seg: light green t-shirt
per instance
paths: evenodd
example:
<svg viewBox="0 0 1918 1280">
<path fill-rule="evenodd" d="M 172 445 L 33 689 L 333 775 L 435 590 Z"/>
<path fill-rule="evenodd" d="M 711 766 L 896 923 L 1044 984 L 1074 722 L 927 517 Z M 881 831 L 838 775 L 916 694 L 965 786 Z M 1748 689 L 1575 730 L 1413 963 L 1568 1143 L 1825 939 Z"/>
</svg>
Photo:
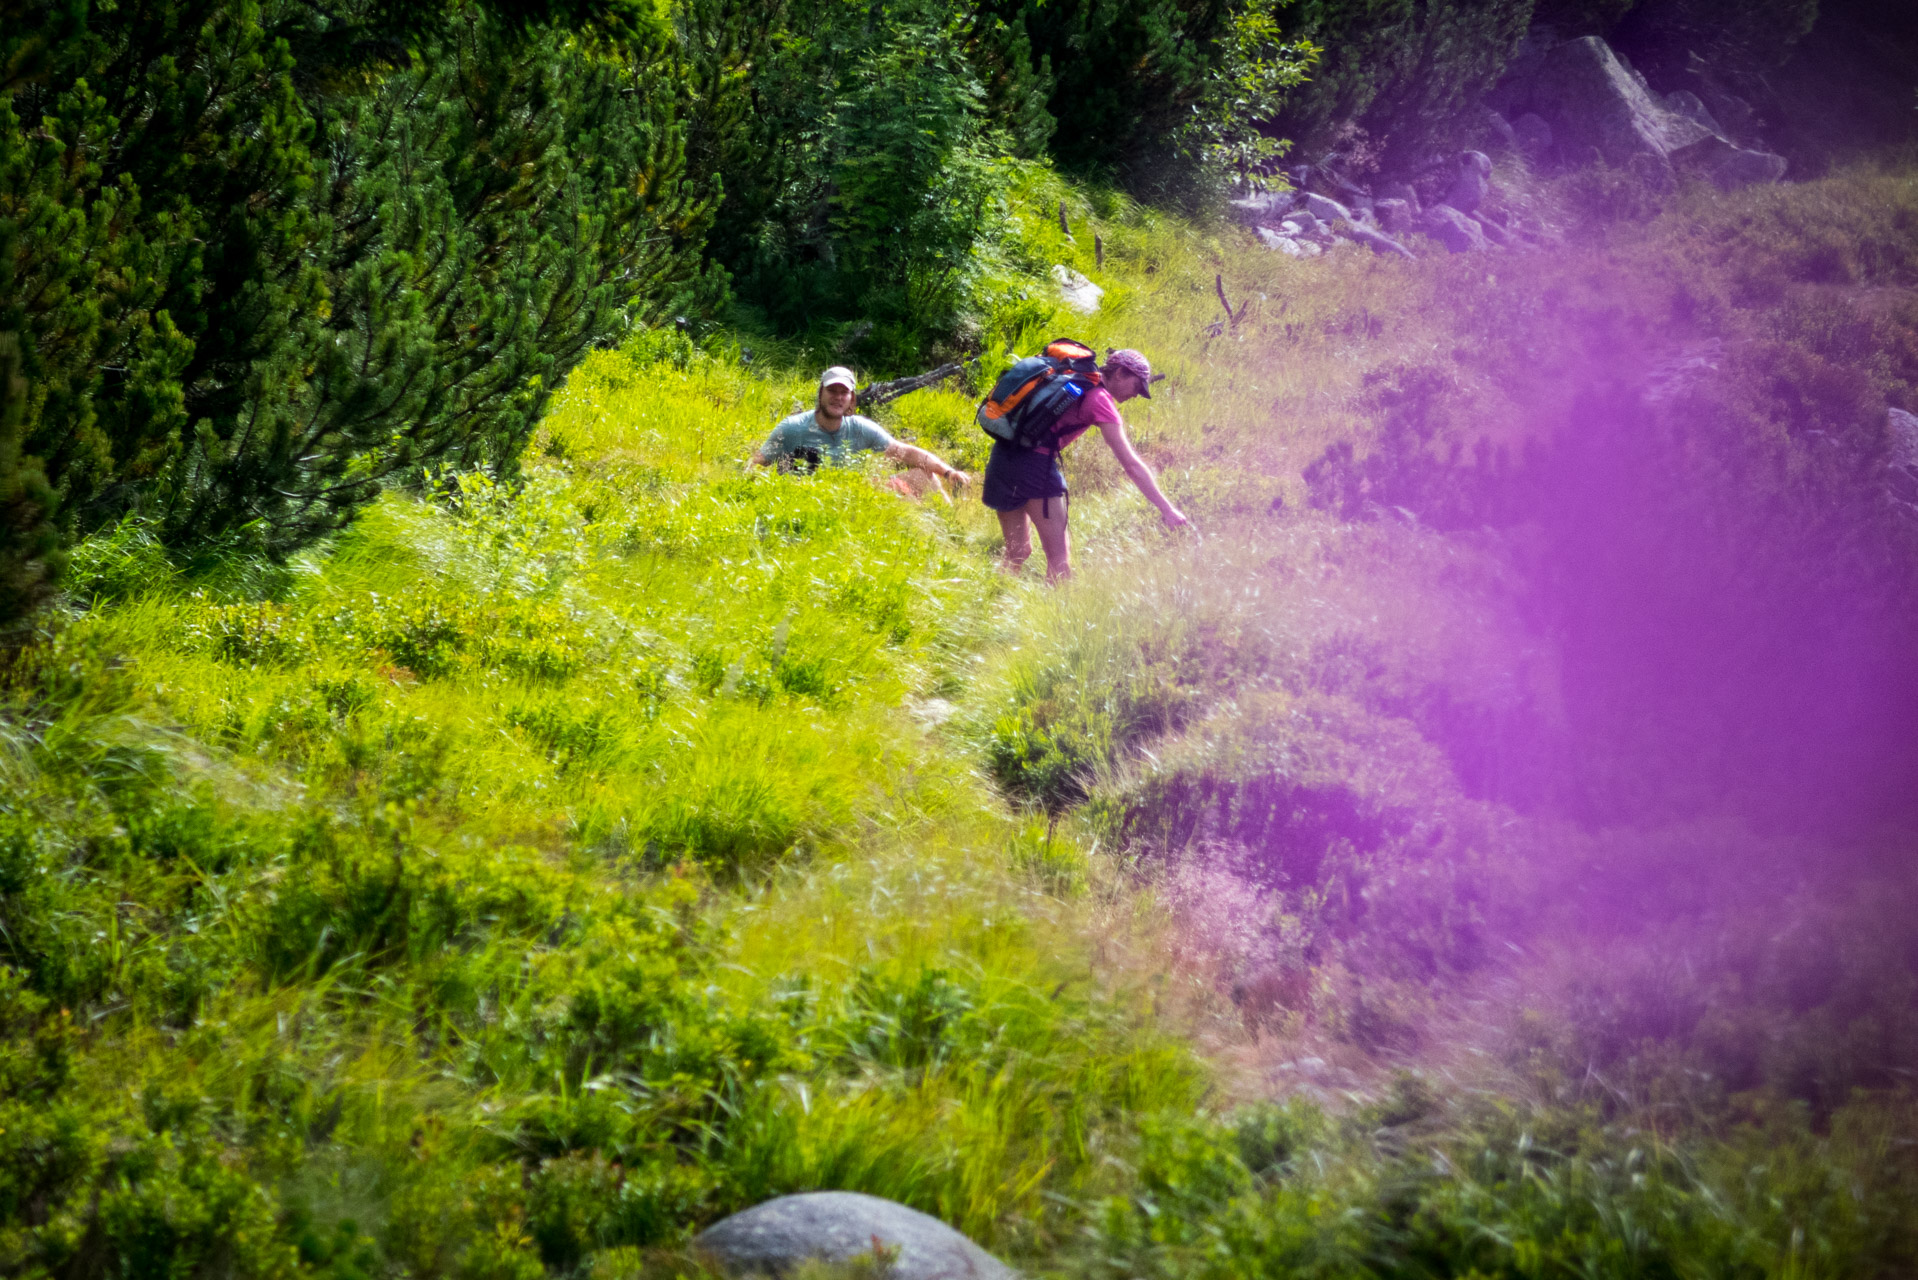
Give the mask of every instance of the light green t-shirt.
<svg viewBox="0 0 1918 1280">
<path fill-rule="evenodd" d="M 837 430 L 828 432 L 816 424 L 816 411 L 807 411 L 787 417 L 776 426 L 760 451 L 765 463 L 773 464 L 796 456 L 846 466 L 852 453 L 862 451 L 884 451 L 895 442 L 880 424 L 854 413 L 843 417 Z"/>
</svg>

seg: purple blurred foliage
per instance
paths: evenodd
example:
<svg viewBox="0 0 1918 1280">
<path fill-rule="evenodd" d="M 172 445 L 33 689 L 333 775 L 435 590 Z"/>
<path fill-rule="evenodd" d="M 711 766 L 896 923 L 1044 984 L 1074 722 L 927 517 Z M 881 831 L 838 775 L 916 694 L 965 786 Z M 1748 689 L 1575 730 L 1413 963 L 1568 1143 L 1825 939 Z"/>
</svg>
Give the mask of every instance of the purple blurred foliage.
<svg viewBox="0 0 1918 1280">
<path fill-rule="evenodd" d="M 1564 1019 L 1547 1059 L 1585 1063 L 1606 1106 L 1681 1091 L 1694 1100 L 1764 1085 L 1829 1111 L 1853 1088 L 1892 1087 L 1918 1048 L 1918 894 L 1911 891 L 1918 812 L 1918 524 L 1887 495 L 1887 401 L 1863 373 L 1802 347 L 1750 338 L 1693 340 L 1600 320 L 1588 334 L 1562 336 L 1556 386 L 1513 398 L 1533 443 L 1512 453 L 1462 443 L 1481 423 L 1458 381 L 1424 368 L 1392 368 L 1367 379 L 1358 401 L 1380 426 L 1370 453 L 1333 447 L 1306 473 L 1314 504 L 1349 518 L 1435 531 L 1507 567 L 1529 638 L 1487 631 L 1483 642 L 1511 648 L 1458 675 L 1416 676 L 1418 636 L 1366 637 L 1316 655 L 1300 686 L 1330 696 L 1241 731 L 1251 748 L 1162 770 L 1130 792 L 1127 829 L 1167 851 L 1167 892 L 1185 936 L 1255 1023 L 1292 1011 L 1373 1052 L 1415 1048 L 1432 999 L 1465 990 L 1487 959 L 1563 950 L 1564 969 L 1534 994 Z M 1492 686 L 1529 647 L 1550 653 L 1550 707 Z"/>
<path fill-rule="evenodd" d="M 1561 654 L 1561 683 L 1576 779 L 1567 807 L 1588 823 L 1641 825 L 1730 812 L 1769 826 L 1853 839 L 1882 824 L 1918 820 L 1918 543 L 1888 503 L 1877 473 L 1883 450 L 1884 402 L 1840 370 L 1758 367 L 1768 352 L 1746 351 L 1679 388 L 1648 383 L 1592 388 L 1578 400 L 1565 427 L 1528 462 L 1539 554 L 1532 579 L 1540 613 Z"/>
<path fill-rule="evenodd" d="M 1425 368 L 1393 368 L 1368 377 L 1358 402 L 1381 426 L 1364 458 L 1337 444 L 1305 471 L 1313 504 L 1356 520 L 1407 517 L 1438 531 L 1498 530 L 1498 550 L 1526 579 L 1525 609 L 1556 656 L 1564 722 L 1486 717 L 1476 690 L 1427 689 L 1417 723 L 1448 755 L 1469 793 L 1606 825 L 1660 823 L 1731 811 L 1760 822 L 1852 840 L 1884 823 L 1918 823 L 1918 523 L 1886 497 L 1886 403 L 1863 375 L 1798 348 L 1769 342 L 1668 344 L 1661 360 L 1657 335 L 1603 327 L 1585 340 L 1569 341 L 1553 401 L 1530 409 L 1531 443 L 1516 460 L 1485 441 L 1465 448 L 1465 431 L 1500 427 L 1475 420 L 1453 381 Z"/>
</svg>

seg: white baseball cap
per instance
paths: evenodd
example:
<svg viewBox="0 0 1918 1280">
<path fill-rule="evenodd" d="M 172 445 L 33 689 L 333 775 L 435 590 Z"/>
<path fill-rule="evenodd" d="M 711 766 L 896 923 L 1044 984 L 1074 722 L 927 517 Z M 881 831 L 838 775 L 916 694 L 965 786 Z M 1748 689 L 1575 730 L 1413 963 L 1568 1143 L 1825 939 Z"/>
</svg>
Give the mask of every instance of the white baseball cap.
<svg viewBox="0 0 1918 1280">
<path fill-rule="evenodd" d="M 819 385 L 820 389 L 835 385 L 842 385 L 851 390 L 856 390 L 857 380 L 852 370 L 842 366 L 834 366 L 825 370 L 820 377 Z"/>
</svg>

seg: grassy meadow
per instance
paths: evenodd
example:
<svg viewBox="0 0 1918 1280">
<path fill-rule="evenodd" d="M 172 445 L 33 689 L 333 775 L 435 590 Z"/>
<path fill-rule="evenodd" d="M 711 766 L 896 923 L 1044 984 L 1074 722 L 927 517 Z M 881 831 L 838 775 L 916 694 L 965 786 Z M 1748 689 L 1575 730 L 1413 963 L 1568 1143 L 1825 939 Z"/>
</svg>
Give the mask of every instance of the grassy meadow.
<svg viewBox="0 0 1918 1280">
<path fill-rule="evenodd" d="M 1264 253 L 1238 228 L 1181 221 L 1028 169 L 1012 175 L 992 251 L 978 262 L 980 373 L 1056 334 L 1144 349 L 1169 379 L 1126 411 L 1132 437 L 1198 528 L 1170 534 L 1092 439 L 1068 456 L 1078 579 L 1059 591 L 996 574 L 997 523 L 975 500 L 906 502 L 858 470 L 781 477 L 743 462 L 834 353 L 747 334 L 644 334 L 586 359 L 532 439 L 517 488 L 464 472 L 391 492 L 327 545 L 278 565 L 234 556 L 173 563 L 134 522 L 77 548 L 62 612 L 6 672 L 0 770 L 0 1270 L 28 1276 L 640 1277 L 697 1273 L 685 1243 L 702 1225 L 778 1193 L 826 1187 L 873 1191 L 936 1214 L 1031 1273 L 1084 1276 L 1894 1276 L 1918 1267 L 1918 901 L 1910 795 L 1914 526 L 1879 499 L 1886 406 L 1918 409 L 1918 178 L 1873 170 L 1734 196 L 1690 190 L 1659 204 L 1616 174 L 1544 182 L 1501 170 L 1499 200 L 1561 241 L 1542 252 L 1387 260 L 1350 247 L 1307 262 Z M 878 412 L 892 430 L 977 471 L 986 446 L 962 387 L 913 393 Z M 1044 279 L 1061 262 L 1108 290 L 1098 316 L 1064 313 Z"/>
</svg>

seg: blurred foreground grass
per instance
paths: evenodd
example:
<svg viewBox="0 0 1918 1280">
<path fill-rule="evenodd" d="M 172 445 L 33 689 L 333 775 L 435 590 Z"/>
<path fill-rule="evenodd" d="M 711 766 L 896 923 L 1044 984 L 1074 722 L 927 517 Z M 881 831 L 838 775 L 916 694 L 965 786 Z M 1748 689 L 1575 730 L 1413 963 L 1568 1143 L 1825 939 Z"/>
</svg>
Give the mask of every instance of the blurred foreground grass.
<svg viewBox="0 0 1918 1280">
<path fill-rule="evenodd" d="M 336 544 L 296 562 L 172 564 L 132 524 L 78 549 L 68 614 L 9 671 L 0 746 L 0 1268 L 21 1275 L 617 1276 L 685 1271 L 684 1240 L 714 1218 L 780 1192 L 832 1186 L 889 1195 L 935 1213 L 1032 1270 L 1104 1275 L 1892 1275 L 1917 1261 L 1909 839 L 1895 823 L 1837 836 L 1690 799 L 1719 776 L 1670 766 L 1671 735 L 1726 736 L 1709 700 L 1675 723 L 1590 697 L 1614 673 L 1586 665 L 1535 565 L 1581 564 L 1514 495 L 1556 473 L 1521 468 L 1585 394 L 1708 342 L 1732 390 L 1688 408 L 1696 442 L 1776 440 L 1778 469 L 1712 455 L 1674 528 L 1731 528 L 1724 555 L 1752 560 L 1726 474 L 1764 479 L 1784 574 L 1794 547 L 1847 591 L 1879 582 L 1799 537 L 1791 513 L 1845 484 L 1790 451 L 1913 394 L 1918 348 L 1884 290 L 1913 287 L 1912 181 L 1873 173 L 1726 200 L 1703 193 L 1555 255 L 1389 261 L 1347 252 L 1302 264 L 1029 172 L 996 252 L 987 352 L 1062 333 L 1146 349 L 1172 379 L 1128 419 L 1205 537 L 1163 533 L 1093 441 L 1070 458 L 1082 579 L 1058 594 L 993 576 L 995 522 L 975 504 L 904 503 L 857 471 L 780 478 L 739 465 L 773 421 L 811 396 L 805 371 L 750 369 L 732 346 L 649 334 L 583 365 L 537 436 L 518 491 L 463 474 L 388 497 Z M 891 425 L 973 468 L 985 452 L 963 391 L 937 391 L 891 406 Z M 1109 288 L 1100 316 L 1066 318 L 1037 280 L 1068 262 Z M 1507 174 L 1507 197 L 1569 212 L 1632 192 L 1566 193 Z M 1246 319 L 1216 328 L 1215 272 Z"/>
</svg>

